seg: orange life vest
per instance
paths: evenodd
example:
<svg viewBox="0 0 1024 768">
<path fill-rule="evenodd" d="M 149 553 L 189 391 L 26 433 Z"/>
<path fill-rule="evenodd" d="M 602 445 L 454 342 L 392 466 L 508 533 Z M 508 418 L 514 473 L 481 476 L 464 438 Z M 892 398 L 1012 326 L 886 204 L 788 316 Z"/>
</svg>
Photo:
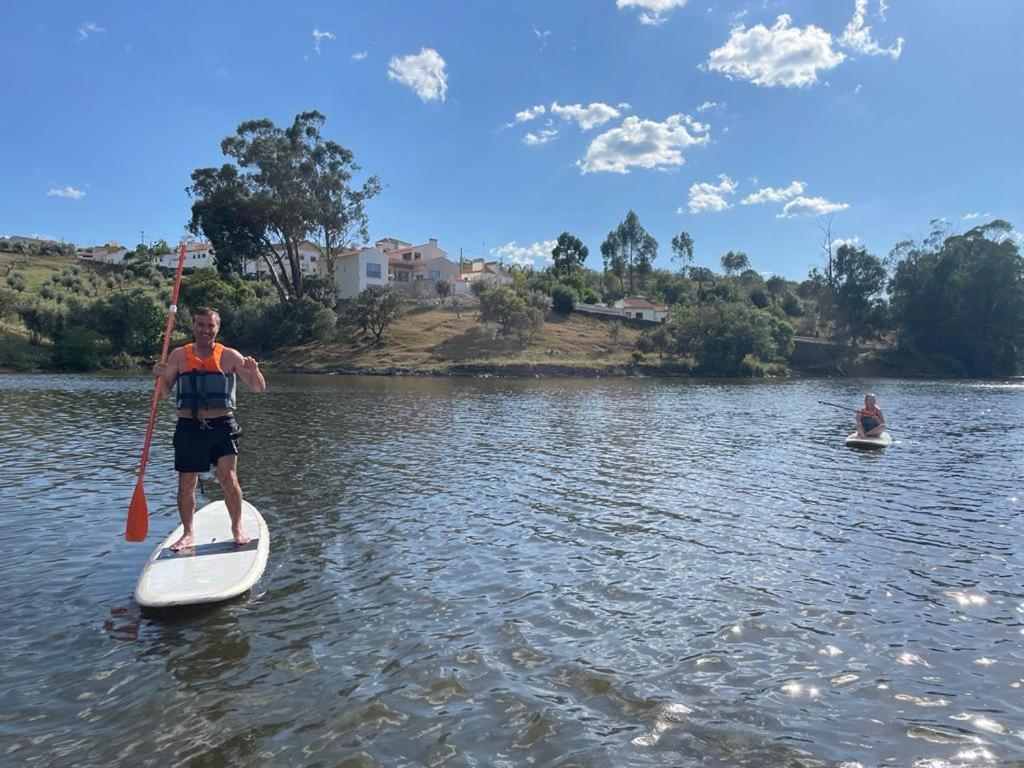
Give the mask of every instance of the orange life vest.
<svg viewBox="0 0 1024 768">
<path fill-rule="evenodd" d="M 200 358 L 196 355 L 194 345 L 190 343 L 184 346 L 185 366 L 176 379 L 177 408 L 191 410 L 193 418 L 197 417 L 200 410 L 205 408 L 234 409 L 236 405 L 236 378 L 234 373 L 224 373 L 221 367 L 221 359 L 224 346 L 215 342 L 212 354 L 205 358 Z"/>
</svg>

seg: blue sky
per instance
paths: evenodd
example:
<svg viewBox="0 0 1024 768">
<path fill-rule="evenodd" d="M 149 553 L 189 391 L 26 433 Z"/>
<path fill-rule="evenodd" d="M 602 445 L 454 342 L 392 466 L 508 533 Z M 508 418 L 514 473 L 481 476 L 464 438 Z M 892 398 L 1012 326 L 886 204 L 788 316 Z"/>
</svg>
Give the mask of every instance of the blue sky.
<svg viewBox="0 0 1024 768">
<path fill-rule="evenodd" d="M 588 0 L 309 2 L 126 3 L 108 2 L 19 3 L 2 0 L 0 63 L 4 184 L 0 185 L 0 233 L 46 235 L 88 244 L 182 237 L 191 204 L 184 191 L 194 168 L 222 163 L 219 144 L 242 120 L 265 117 L 287 126 L 298 112 L 316 108 L 328 116 L 324 134 L 351 149 L 366 173 L 378 174 L 388 188 L 368 206 L 371 234 L 420 242 L 435 236 L 449 253 L 542 263 L 547 244 L 565 229 L 584 239 L 598 268 L 600 242 L 632 207 L 661 245 L 656 265 L 670 267 L 670 239 L 682 229 L 694 235 L 697 263 L 715 267 L 726 250 L 746 250 L 755 269 L 800 279 L 819 262 L 820 214 L 834 211 L 834 233 L 883 257 L 898 240 L 925 235 L 930 219 L 944 216 L 956 231 L 998 216 L 1024 230 L 1022 123 L 1024 3 L 1017 0 Z"/>
</svg>

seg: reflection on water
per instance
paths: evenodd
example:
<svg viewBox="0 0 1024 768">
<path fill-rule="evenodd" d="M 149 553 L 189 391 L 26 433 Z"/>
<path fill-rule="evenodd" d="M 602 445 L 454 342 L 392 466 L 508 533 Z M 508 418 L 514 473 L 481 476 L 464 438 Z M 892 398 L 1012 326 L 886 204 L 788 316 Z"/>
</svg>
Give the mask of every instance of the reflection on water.
<svg viewBox="0 0 1024 768">
<path fill-rule="evenodd" d="M 6 616 L 0 630 L 0 754 L 5 765 L 490 766 L 881 765 L 976 766 L 1024 759 L 1024 596 L 1021 519 L 1024 390 L 1019 385 L 884 381 L 721 383 L 658 381 L 528 381 L 277 377 L 264 396 L 243 396 L 242 487 L 267 518 L 274 539 L 268 571 L 252 595 L 229 604 L 156 616 L 141 615 L 130 596 L 151 547 L 176 523 L 170 441 L 173 417 L 164 411 L 146 484 L 153 520 L 147 546 L 125 544 L 121 538 L 149 396 L 148 382 L 136 376 L 0 376 L 0 541 L 8 554 L 0 566 Z M 852 424 L 847 415 L 815 401 L 858 403 L 866 387 L 877 392 L 898 443 L 884 452 L 852 452 L 841 445 Z"/>
</svg>

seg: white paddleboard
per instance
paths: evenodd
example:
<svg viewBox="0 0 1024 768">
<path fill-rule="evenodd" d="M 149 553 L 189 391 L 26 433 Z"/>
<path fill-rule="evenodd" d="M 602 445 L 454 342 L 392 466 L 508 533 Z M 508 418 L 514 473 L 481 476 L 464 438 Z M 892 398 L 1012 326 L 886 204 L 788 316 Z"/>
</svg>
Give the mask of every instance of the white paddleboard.
<svg viewBox="0 0 1024 768">
<path fill-rule="evenodd" d="M 140 606 L 154 608 L 189 605 L 222 601 L 235 597 L 252 588 L 264 572 L 269 552 L 269 532 L 263 517 L 253 505 L 243 500 L 242 518 L 243 530 L 252 538 L 249 543 L 239 546 L 234 543 L 228 512 L 224 501 L 215 501 L 196 511 L 194 519 L 194 545 L 179 552 L 172 552 L 169 547 L 181 537 L 184 528 L 180 525 L 157 547 L 142 570 L 135 593 L 136 601 Z"/>
<path fill-rule="evenodd" d="M 855 433 L 848 436 L 845 440 L 845 445 L 852 448 L 871 449 L 878 449 L 887 447 L 892 445 L 894 439 L 884 430 L 881 434 L 875 437 L 860 437 Z"/>
</svg>

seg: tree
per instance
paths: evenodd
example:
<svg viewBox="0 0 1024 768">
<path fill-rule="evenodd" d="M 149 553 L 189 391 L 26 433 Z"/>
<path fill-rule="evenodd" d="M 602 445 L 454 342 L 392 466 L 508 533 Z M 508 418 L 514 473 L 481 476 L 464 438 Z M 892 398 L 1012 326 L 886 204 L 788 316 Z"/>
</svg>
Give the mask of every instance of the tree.
<svg viewBox="0 0 1024 768">
<path fill-rule="evenodd" d="M 384 331 L 399 317 L 401 306 L 401 301 L 396 291 L 391 287 L 379 286 L 370 286 L 361 292 L 357 297 L 354 308 L 354 317 L 364 330 L 373 333 L 376 341 L 380 341 Z"/>
<path fill-rule="evenodd" d="M 613 229 L 608 234 L 605 240 L 602 242 L 601 249 L 605 273 L 610 274 L 618 278 L 621 293 L 625 294 L 624 279 L 626 267 L 619 243 L 618 233 Z"/>
<path fill-rule="evenodd" d="M 824 317 L 832 323 L 834 338 L 855 343 L 859 340 L 873 336 L 884 326 L 885 301 L 880 297 L 886 282 L 886 271 L 881 261 L 862 248 L 843 243 L 835 252 L 832 262 L 832 278 L 830 283 L 827 276 L 816 269 L 811 272 L 811 279 L 818 283 L 818 307 Z"/>
<path fill-rule="evenodd" d="M 652 262 L 657 257 L 658 242 L 642 226 L 636 213 L 630 209 L 625 218 L 603 243 L 601 248 L 607 270 L 611 264 L 613 273 L 622 280 L 623 272 L 628 275 L 630 294 L 634 291 L 634 277 L 642 283 L 652 270 Z"/>
<path fill-rule="evenodd" d="M 498 325 L 501 334 L 507 336 L 515 333 L 521 343 L 527 335 L 531 336 L 543 324 L 543 312 L 539 307 L 528 304 L 526 300 L 507 287 L 489 286 L 480 296 L 480 309 L 479 318 L 481 322 L 492 322 Z"/>
<path fill-rule="evenodd" d="M 765 282 L 765 289 L 774 304 L 778 304 L 781 299 L 786 293 L 788 286 L 788 281 L 783 277 L 776 275 L 771 275 Z"/>
<path fill-rule="evenodd" d="M 694 242 L 692 237 L 687 231 L 683 231 L 672 238 L 671 245 L 674 255 L 673 259 L 677 261 L 680 265 L 680 271 L 685 274 L 693 260 Z"/>
<path fill-rule="evenodd" d="M 564 230 L 558 237 L 555 245 L 551 252 L 553 260 L 552 268 L 555 275 L 569 275 L 574 271 L 582 268 L 586 258 L 589 254 L 589 248 L 577 237 Z"/>
<path fill-rule="evenodd" d="M 1012 226 L 1003 220 L 995 220 L 960 235 L 931 236 L 922 245 L 907 241 L 897 245 L 891 255 L 895 271 L 888 286 L 901 347 L 919 354 L 940 357 L 954 362 L 959 369 L 971 376 L 1010 376 L 1019 370 L 1024 344 L 1024 261 L 1011 235 Z"/>
<path fill-rule="evenodd" d="M 453 287 L 450 281 L 442 278 L 436 281 L 435 286 L 435 290 L 439 298 L 440 302 L 443 306 L 452 294 Z"/>
<path fill-rule="evenodd" d="M 216 168 L 198 168 L 192 174 L 188 192 L 195 200 L 188 229 L 197 234 L 202 233 L 214 246 L 219 271 L 238 272 L 246 259 L 263 258 L 281 301 L 303 297 L 304 291 L 299 249 L 304 240 L 314 242 L 331 273 L 340 251 L 358 239 L 368 238 L 364 203 L 382 191 L 380 180 L 372 175 L 359 187 L 353 186 L 353 174 L 359 170 L 351 151 L 322 137 L 320 129 L 326 119 L 319 111 L 301 112 L 287 129 L 278 128 L 269 118 L 240 123 L 235 134 L 222 140 L 221 151 L 233 161 Z"/>
<path fill-rule="evenodd" d="M 726 274 L 731 277 L 750 268 L 749 260 L 746 254 L 741 251 L 734 252 L 730 250 L 721 259 L 721 265 Z"/>
<path fill-rule="evenodd" d="M 716 302 L 691 305 L 679 305 L 672 310 L 668 322 L 668 327 L 679 353 L 692 356 L 705 373 L 733 374 L 741 371 L 745 356 L 752 355 L 765 362 L 785 359 L 792 351 L 793 328 L 789 323 L 770 312 L 757 309 L 743 303 L 729 302 Z"/>
</svg>

